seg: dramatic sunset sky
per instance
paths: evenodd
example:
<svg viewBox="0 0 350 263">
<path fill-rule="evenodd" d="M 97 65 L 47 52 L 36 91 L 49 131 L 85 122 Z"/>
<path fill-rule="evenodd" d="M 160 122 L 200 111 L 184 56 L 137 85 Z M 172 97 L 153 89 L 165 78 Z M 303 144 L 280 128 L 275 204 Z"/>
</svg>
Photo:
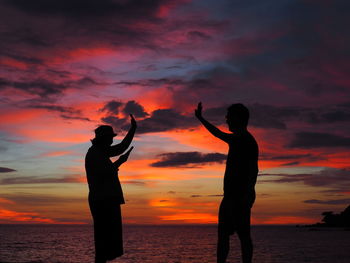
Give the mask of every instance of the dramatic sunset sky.
<svg viewBox="0 0 350 263">
<path fill-rule="evenodd" d="M 119 172 L 126 200 L 123 210 L 124 223 L 157 224 L 215 223 L 221 195 L 227 145 L 217 140 L 200 126 L 193 113 L 198 102 L 202 100 L 205 117 L 226 131 L 225 112 L 229 104 L 242 102 L 251 110 L 250 130 L 260 145 L 259 177 L 256 188 L 257 198 L 252 215 L 254 224 L 300 224 L 320 221 L 322 211 L 341 212 L 350 202 L 350 48 L 349 1 L 330 0 L 56 0 L 0 0 L 0 223 L 91 223 L 87 200 L 88 191 L 84 168 L 84 158 L 94 136 L 93 130 L 100 124 L 111 124 L 118 134 L 115 141 L 122 139 L 131 124 L 127 114 L 133 113 L 139 125 L 133 144 L 135 148 L 128 162 L 123 165 Z"/>
</svg>

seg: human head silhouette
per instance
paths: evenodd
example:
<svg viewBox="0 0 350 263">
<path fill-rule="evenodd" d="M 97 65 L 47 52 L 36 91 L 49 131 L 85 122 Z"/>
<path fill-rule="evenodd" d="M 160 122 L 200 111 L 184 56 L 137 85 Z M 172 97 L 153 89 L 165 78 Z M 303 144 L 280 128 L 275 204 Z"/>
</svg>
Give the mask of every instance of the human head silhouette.
<svg viewBox="0 0 350 263">
<path fill-rule="evenodd" d="M 249 111 L 247 107 L 240 103 L 235 103 L 237 104 L 232 104 L 227 110 L 226 121 L 229 127 L 229 130 L 233 132 L 241 131 L 242 130 L 246 130 L 248 124 L 249 116 Z"/>
<path fill-rule="evenodd" d="M 92 141 L 93 144 L 97 144 L 103 146 L 108 146 L 112 144 L 113 142 L 113 137 L 114 137 L 118 134 L 114 133 L 112 126 L 106 125 L 101 125 L 95 129 L 95 137 Z"/>
</svg>

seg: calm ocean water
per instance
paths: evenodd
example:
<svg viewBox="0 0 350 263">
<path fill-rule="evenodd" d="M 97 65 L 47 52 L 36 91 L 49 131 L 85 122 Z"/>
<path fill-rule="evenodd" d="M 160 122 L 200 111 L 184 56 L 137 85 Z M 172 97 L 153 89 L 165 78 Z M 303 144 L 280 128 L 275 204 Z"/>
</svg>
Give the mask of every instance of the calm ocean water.
<svg viewBox="0 0 350 263">
<path fill-rule="evenodd" d="M 23 263 L 85 263 L 93 262 L 94 252 L 92 227 L 88 225 L 55 225 L 0 225 L 0 262 Z M 125 255 L 113 261 L 124 263 L 148 263 L 215 263 L 216 235 L 216 226 L 138 226 L 126 225 L 124 229 L 124 239 Z M 350 263 L 350 231 L 330 230 L 311 231 L 307 228 L 298 228 L 290 226 L 253 226 L 252 233 L 255 245 L 254 263 L 300 263 L 304 262 L 323 263 Z M 238 239 L 234 235 L 231 239 L 231 250 L 229 258 L 229 263 L 241 262 Z"/>
</svg>

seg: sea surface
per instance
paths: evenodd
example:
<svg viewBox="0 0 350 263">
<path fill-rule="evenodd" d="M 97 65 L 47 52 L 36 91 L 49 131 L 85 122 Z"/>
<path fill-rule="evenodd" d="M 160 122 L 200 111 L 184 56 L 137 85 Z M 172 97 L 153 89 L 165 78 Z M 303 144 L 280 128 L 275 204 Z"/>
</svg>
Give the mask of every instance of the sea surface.
<svg viewBox="0 0 350 263">
<path fill-rule="evenodd" d="M 92 226 L 86 225 L 0 225 L 0 263 L 27 263 L 93 263 L 94 259 L 93 237 Z M 145 226 L 125 225 L 124 230 L 124 241 L 125 255 L 110 262 L 134 263 L 215 263 L 216 237 L 216 226 L 211 225 L 207 226 L 200 225 L 194 226 Z M 301 263 L 305 262 L 320 263 L 350 263 L 350 231 L 335 229 L 324 229 L 316 230 L 302 227 L 286 226 L 252 226 L 252 234 L 255 246 L 254 263 Z M 228 262 L 232 263 L 240 262 L 240 247 L 236 236 L 231 237 L 231 249 Z"/>
</svg>

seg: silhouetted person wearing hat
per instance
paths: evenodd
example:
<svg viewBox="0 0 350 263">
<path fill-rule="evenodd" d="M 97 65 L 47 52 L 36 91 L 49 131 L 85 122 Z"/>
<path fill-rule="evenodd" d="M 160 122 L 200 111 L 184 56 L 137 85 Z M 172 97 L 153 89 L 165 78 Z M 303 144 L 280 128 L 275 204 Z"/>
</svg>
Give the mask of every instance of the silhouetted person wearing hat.
<svg viewBox="0 0 350 263">
<path fill-rule="evenodd" d="M 230 235 L 237 233 L 241 243 L 241 247 L 243 263 L 252 263 L 253 247 L 250 231 L 250 223 L 251 209 L 255 200 L 255 187 L 258 171 L 258 146 L 253 136 L 248 132 L 247 128 L 249 117 L 249 110 L 242 104 L 234 104 L 229 107 L 227 111 L 226 119 L 229 129 L 232 133 L 227 133 L 223 132 L 203 118 L 202 113 L 202 105 L 200 102 L 194 113 L 208 131 L 218 138 L 227 143 L 229 147 L 224 178 L 224 196 L 219 208 L 218 229 L 217 263 L 225 263 L 228 255 L 229 249 Z"/>
<path fill-rule="evenodd" d="M 122 255 L 123 251 L 122 226 L 121 211 L 120 205 L 125 203 L 121 186 L 118 176 L 118 170 L 121 165 L 126 162 L 133 147 L 123 154 L 128 148 L 134 136 L 137 124 L 134 118 L 131 114 L 131 128 L 120 144 L 112 145 L 113 139 L 116 135 L 111 126 L 105 125 L 99 126 L 95 131 L 95 137 L 92 141 L 92 145 L 87 152 L 85 160 L 85 166 L 89 188 L 89 197 L 88 197 L 90 209 L 93 218 L 94 228 L 95 252 L 95 263 L 104 263 Z M 117 161 L 111 162 L 110 157 L 121 155 Z"/>
</svg>

